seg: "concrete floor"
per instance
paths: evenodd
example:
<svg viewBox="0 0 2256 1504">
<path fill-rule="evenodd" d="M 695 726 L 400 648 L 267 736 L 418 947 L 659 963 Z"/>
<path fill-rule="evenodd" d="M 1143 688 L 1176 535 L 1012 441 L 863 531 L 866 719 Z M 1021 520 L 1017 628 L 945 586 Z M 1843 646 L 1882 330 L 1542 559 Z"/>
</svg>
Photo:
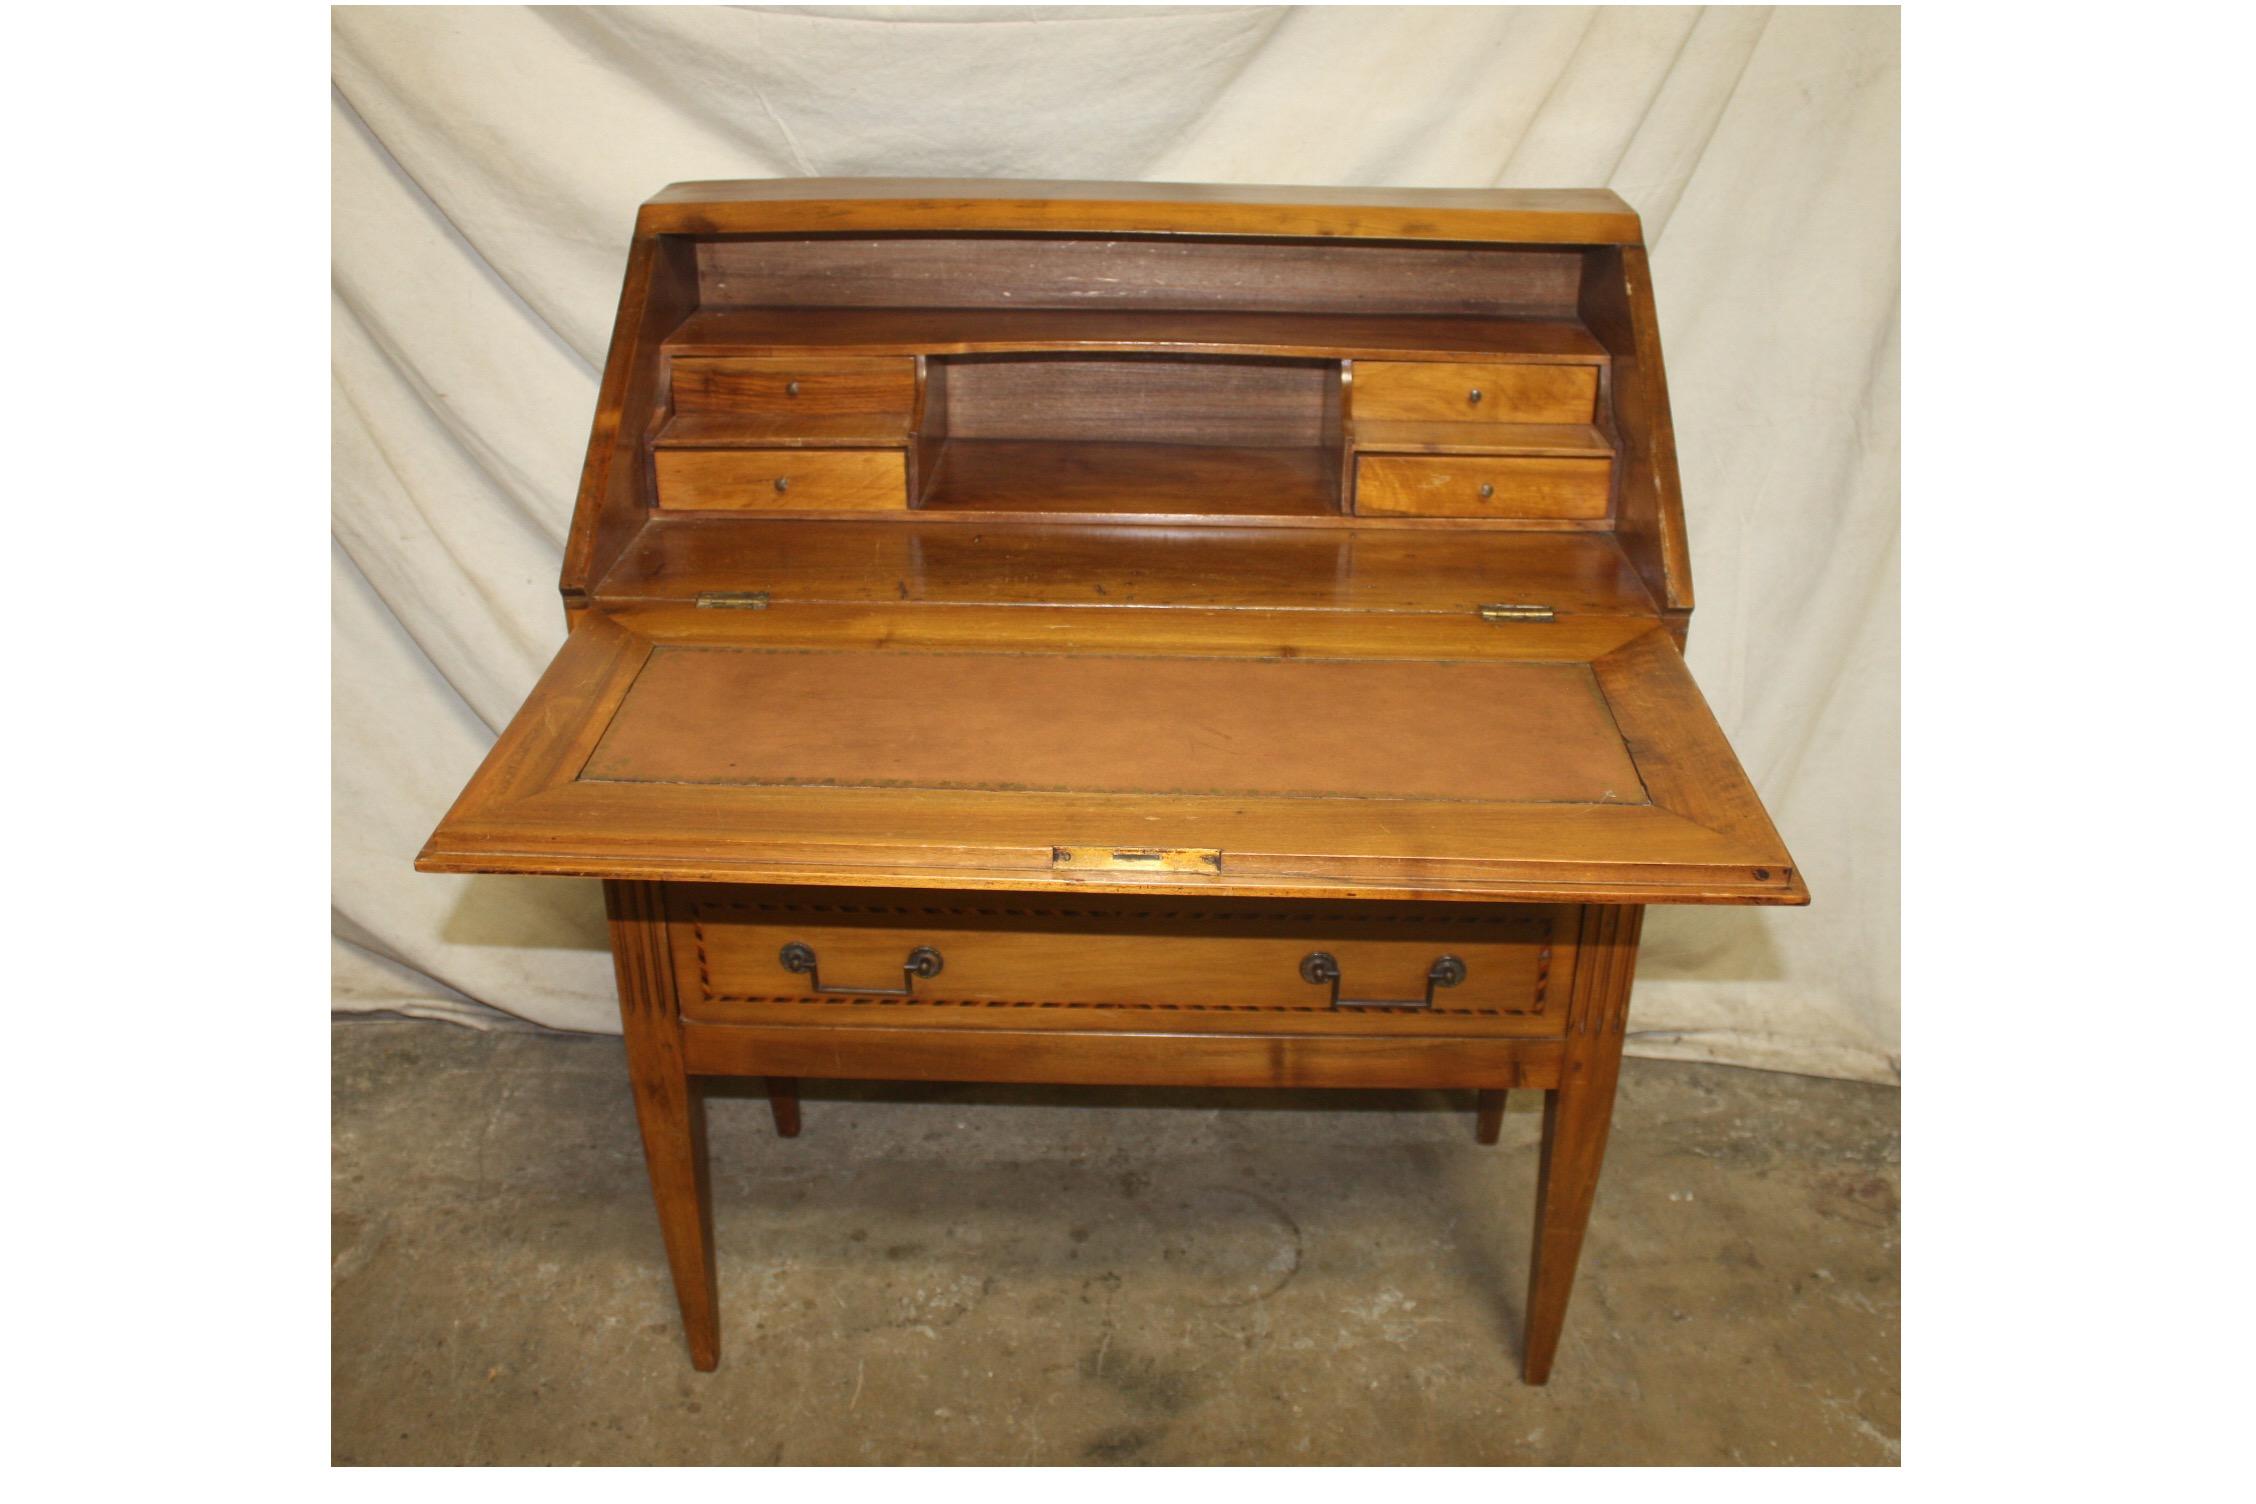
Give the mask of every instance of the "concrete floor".
<svg viewBox="0 0 2256 1504">
<path fill-rule="evenodd" d="M 1516 1375 L 1540 1097 L 1516 1092 L 1499 1148 L 1474 1145 L 1469 1094 L 1108 1091 L 809 1083 L 802 1139 L 778 1140 L 759 1095 L 718 1097 L 709 1104 L 723 1316 L 721 1370 L 695 1374 L 681 1341 L 616 1040 L 343 1020 L 334 1027 L 333 1448 L 338 1463 L 656 1463 L 1891 1464 L 1898 1460 L 1898 1134 L 1895 1090 L 1710 1066 L 1628 1062 L 1607 1170 L 1552 1384 L 1530 1389 Z"/>
</svg>

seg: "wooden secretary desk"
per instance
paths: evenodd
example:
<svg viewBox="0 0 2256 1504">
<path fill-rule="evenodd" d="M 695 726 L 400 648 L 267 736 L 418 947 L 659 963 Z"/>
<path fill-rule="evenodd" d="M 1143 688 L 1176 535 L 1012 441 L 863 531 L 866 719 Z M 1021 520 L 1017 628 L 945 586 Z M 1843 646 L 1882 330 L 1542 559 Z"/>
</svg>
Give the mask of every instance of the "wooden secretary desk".
<svg viewBox="0 0 2256 1504">
<path fill-rule="evenodd" d="M 720 1351 L 700 1079 L 764 1076 L 780 1131 L 798 1131 L 798 1077 L 1473 1090 L 1488 1143 L 1512 1087 L 1546 1093 L 1523 1372 L 1542 1383 L 1552 1364 L 1606 1140 L 1644 905 L 1804 903 L 1805 886 L 1679 657 L 1693 603 L 1669 409 L 1639 220 L 1609 191 L 1413 191 L 1052 183 L 801 180 L 675 185 L 641 208 L 562 574 L 570 637 L 419 857 L 423 871 L 594 876 L 604 879 L 633 1092 L 693 1364 L 711 1370 Z"/>
</svg>

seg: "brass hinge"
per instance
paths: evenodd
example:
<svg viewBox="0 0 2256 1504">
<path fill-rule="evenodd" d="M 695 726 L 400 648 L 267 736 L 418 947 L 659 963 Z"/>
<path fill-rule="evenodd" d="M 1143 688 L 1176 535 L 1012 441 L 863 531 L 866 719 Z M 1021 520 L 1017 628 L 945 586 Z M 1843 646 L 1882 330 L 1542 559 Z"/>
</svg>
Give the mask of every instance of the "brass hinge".
<svg viewBox="0 0 2256 1504">
<path fill-rule="evenodd" d="M 694 603 L 698 609 L 763 610 L 769 606 L 770 594 L 764 591 L 715 591 L 699 593 Z"/>
<path fill-rule="evenodd" d="M 1548 605 L 1511 603 L 1494 603 L 1480 605 L 1477 612 L 1482 620 L 1493 623 L 1508 622 L 1550 622 L 1555 620 L 1555 610 Z"/>
</svg>

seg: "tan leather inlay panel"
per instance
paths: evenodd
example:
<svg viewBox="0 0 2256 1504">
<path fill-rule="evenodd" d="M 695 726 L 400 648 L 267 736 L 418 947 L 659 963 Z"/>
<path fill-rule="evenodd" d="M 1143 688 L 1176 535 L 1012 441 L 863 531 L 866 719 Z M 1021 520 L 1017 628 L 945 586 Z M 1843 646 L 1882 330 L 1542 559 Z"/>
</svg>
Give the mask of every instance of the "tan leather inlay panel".
<svg viewBox="0 0 2256 1504">
<path fill-rule="evenodd" d="M 580 777 L 585 780 L 698 784 L 886 786 L 1010 790 L 1643 804 L 1645 791 L 1589 668 L 1578 663 L 1167 659 L 1049 655 L 794 652 L 679 645 L 657 648 Z"/>
</svg>

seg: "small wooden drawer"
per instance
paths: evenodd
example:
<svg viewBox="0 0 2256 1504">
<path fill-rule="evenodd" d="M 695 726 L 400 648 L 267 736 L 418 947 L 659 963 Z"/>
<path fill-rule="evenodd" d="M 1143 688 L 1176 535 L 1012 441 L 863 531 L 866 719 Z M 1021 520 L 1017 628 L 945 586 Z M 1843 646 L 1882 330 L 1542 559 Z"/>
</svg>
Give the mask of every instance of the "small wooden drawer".
<svg viewBox="0 0 2256 1504">
<path fill-rule="evenodd" d="M 1109 1027 L 1231 1032 L 1494 1033 L 1537 1036 L 1560 1033 L 1576 930 L 1573 908 L 1495 905 L 1400 906 L 1098 897 L 1030 900 L 1002 893 L 991 902 L 967 902 L 911 892 L 851 893 L 669 884 L 668 915 L 684 1017 L 707 1022 L 924 1023 L 948 1027 Z"/>
<path fill-rule="evenodd" d="M 1598 374 L 1595 366 L 1488 363 L 1396 362 L 1356 361 L 1353 368 L 1352 401 L 1355 420 L 1459 421 L 1568 424 L 1588 424 L 1594 420 Z"/>
<path fill-rule="evenodd" d="M 1605 518 L 1609 507 L 1611 460 L 1595 458 L 1461 455 L 1434 457 L 1361 454 L 1356 465 L 1355 510 L 1362 514 L 1473 518 L 1582 520 Z"/>
<path fill-rule="evenodd" d="M 909 415 L 915 403 L 915 371 L 912 357 L 879 358 L 676 358 L 672 363 L 672 401 L 676 412 L 725 412 L 777 417 L 888 414 Z"/>
<path fill-rule="evenodd" d="M 659 507 L 680 510 L 768 511 L 806 509 L 878 511 L 903 509 L 907 504 L 906 460 L 901 450 L 727 449 L 699 450 L 661 449 L 655 455 Z"/>
</svg>

